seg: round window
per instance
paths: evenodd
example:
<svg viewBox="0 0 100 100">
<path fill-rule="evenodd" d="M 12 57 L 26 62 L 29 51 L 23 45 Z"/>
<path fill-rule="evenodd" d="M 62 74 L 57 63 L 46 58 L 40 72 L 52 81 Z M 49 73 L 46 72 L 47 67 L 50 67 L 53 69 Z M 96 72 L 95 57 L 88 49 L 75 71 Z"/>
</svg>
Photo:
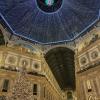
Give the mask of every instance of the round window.
<svg viewBox="0 0 100 100">
<path fill-rule="evenodd" d="M 43 11 L 49 13 L 57 11 L 60 7 L 61 7 L 62 3 L 63 0 L 36 0 L 37 2 L 38 7 Z"/>
</svg>

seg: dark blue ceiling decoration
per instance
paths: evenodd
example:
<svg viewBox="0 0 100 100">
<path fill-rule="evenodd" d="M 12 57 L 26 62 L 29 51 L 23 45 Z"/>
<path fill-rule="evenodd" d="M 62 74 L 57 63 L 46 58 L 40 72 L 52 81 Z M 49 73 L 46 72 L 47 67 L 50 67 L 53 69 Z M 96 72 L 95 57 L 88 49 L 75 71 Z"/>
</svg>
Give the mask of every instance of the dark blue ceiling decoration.
<svg viewBox="0 0 100 100">
<path fill-rule="evenodd" d="M 46 0 L 45 2 L 42 0 L 0 0 L 0 15 L 5 22 L 7 26 L 11 29 L 13 33 L 17 35 L 28 39 L 39 43 L 43 43 L 45 44 L 61 42 L 65 41 L 69 41 L 73 40 L 83 33 L 87 28 L 95 23 L 99 18 L 100 0 L 56 0 L 55 2 L 55 0 L 51 3 Z M 49 7 L 48 11 L 46 9 L 44 5 L 44 7 L 40 7 L 38 3 L 39 2 L 41 2 L 47 4 L 46 7 Z M 50 5 L 51 6 L 53 7 L 50 8 Z M 50 9 L 53 8 L 53 10 Z"/>
</svg>

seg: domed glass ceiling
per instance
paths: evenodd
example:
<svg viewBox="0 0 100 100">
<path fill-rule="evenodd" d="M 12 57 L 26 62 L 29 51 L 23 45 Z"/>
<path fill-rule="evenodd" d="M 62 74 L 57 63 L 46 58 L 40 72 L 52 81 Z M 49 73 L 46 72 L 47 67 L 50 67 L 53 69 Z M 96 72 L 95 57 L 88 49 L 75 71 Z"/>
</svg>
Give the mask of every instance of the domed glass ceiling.
<svg viewBox="0 0 100 100">
<path fill-rule="evenodd" d="M 5 22 L 12 31 L 15 34 L 26 38 L 36 42 L 43 43 L 53 43 L 65 41 L 70 41 L 74 39 L 81 34 L 90 26 L 98 20 L 99 18 L 100 0 L 0 0 L 0 15 Z"/>
</svg>

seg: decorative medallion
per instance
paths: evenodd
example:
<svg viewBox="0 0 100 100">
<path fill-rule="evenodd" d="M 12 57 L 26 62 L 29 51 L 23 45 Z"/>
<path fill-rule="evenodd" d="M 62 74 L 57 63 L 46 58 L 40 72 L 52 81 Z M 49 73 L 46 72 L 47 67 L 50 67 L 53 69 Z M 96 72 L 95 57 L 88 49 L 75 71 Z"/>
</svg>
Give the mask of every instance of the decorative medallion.
<svg viewBox="0 0 100 100">
<path fill-rule="evenodd" d="M 94 61 L 99 60 L 100 56 L 100 53 L 99 48 L 95 47 L 89 51 L 89 57 L 91 62 Z"/>
<path fill-rule="evenodd" d="M 85 60 L 87 60 L 84 56 L 83 59 L 82 57 L 80 61 L 83 66 L 84 63 L 85 65 L 87 61 Z"/>
<path fill-rule="evenodd" d="M 91 54 L 92 59 L 96 59 L 98 56 L 98 52 L 97 51 L 93 51 Z"/>
<path fill-rule="evenodd" d="M 8 64 L 12 66 L 13 64 L 13 66 L 17 66 L 18 60 L 18 56 L 11 52 L 11 53 L 8 54 L 5 60 L 5 64 L 7 64 L 8 66 Z"/>
<path fill-rule="evenodd" d="M 40 71 L 41 69 L 41 67 L 40 62 L 33 61 L 32 65 L 32 69 L 35 71 Z"/>
</svg>

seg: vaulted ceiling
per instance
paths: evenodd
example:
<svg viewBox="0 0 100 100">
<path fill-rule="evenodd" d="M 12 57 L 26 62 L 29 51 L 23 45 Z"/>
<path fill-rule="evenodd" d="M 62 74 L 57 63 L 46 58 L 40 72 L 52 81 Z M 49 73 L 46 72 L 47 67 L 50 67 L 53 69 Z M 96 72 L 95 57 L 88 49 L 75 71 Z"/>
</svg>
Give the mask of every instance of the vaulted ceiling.
<svg viewBox="0 0 100 100">
<path fill-rule="evenodd" d="M 50 67 L 50 68 L 53 73 L 55 77 L 58 82 L 58 83 L 62 90 L 70 89 L 75 90 L 75 71 L 74 56 L 74 52 L 71 50 L 67 48 L 63 47 L 59 47 L 52 49 L 50 51 L 49 50 L 45 56 L 45 58 L 47 62 Z"/>
<path fill-rule="evenodd" d="M 73 40 L 80 35 L 82 35 L 84 31 L 85 31 L 96 22 L 99 18 L 100 0 L 53 0 L 53 3 L 47 2 L 48 0 L 44 2 L 44 0 L 0 0 L 0 16 L 2 20 L 3 20 L 13 33 L 17 35 L 28 39 L 39 43 L 49 43 L 63 41 L 69 41 Z M 48 11 L 47 9 L 48 7 Z"/>
</svg>

